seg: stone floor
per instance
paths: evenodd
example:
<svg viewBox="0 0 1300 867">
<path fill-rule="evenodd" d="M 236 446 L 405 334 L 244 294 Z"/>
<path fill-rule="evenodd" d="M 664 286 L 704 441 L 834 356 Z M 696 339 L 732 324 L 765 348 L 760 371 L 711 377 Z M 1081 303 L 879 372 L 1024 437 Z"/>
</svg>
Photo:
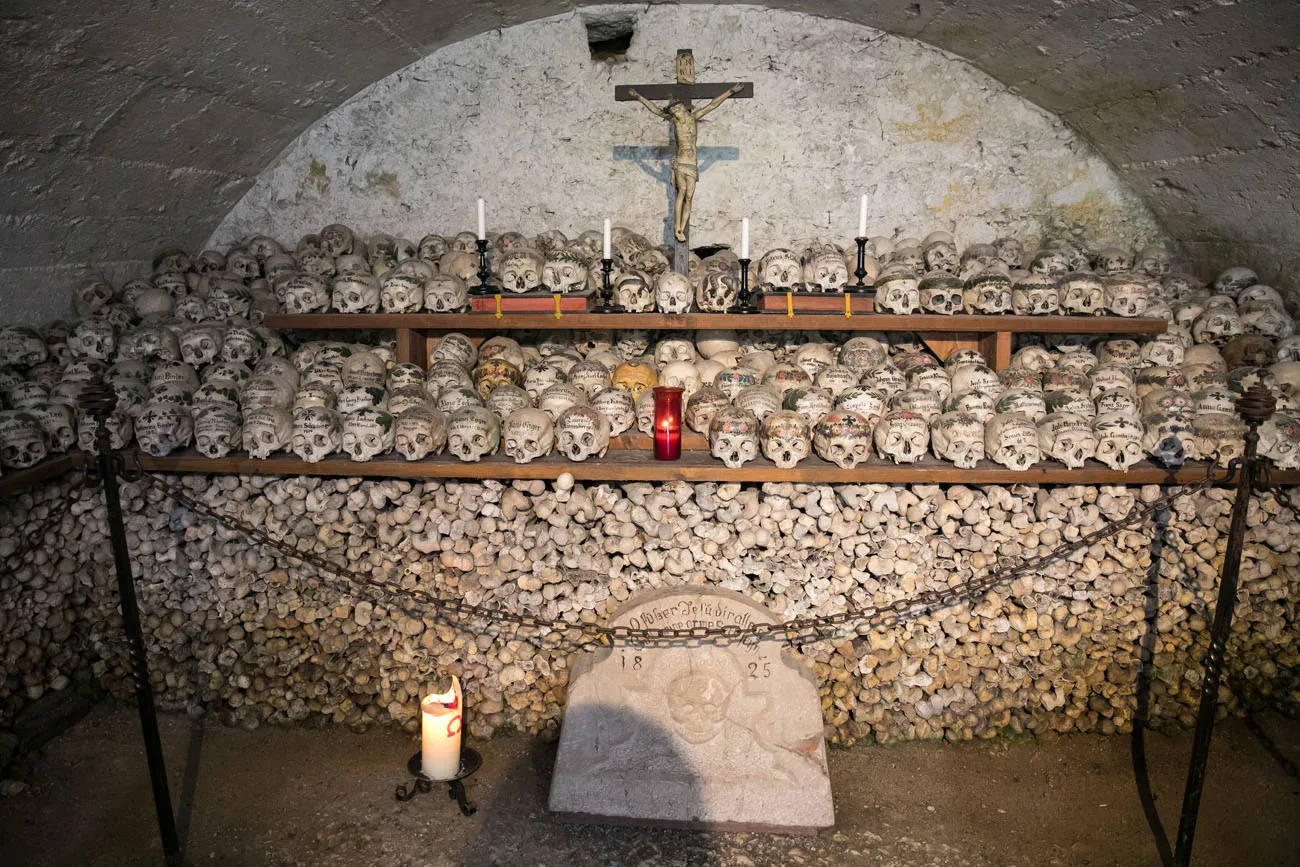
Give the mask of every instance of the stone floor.
<svg viewBox="0 0 1300 867">
<path fill-rule="evenodd" d="M 174 794 L 184 802 L 188 865 L 341 867 L 425 865 L 526 865 L 530 867 L 614 867 L 829 865 L 982 867 L 1024 865 L 1154 865 L 1158 859 L 1135 792 L 1127 739 L 1084 736 L 959 744 L 918 743 L 830 753 L 838 822 L 836 830 L 807 838 L 556 825 L 544 810 L 553 747 L 519 735 L 477 745 L 486 755 L 485 769 L 470 784 L 478 815 L 463 819 L 440 791 L 401 805 L 392 798 L 416 741 L 400 731 L 233 730 L 176 716 L 162 720 Z M 102 705 L 17 773 L 27 785 L 5 784 L 0 802 L 0 863 L 9 867 L 32 865 L 154 865 L 162 863 L 136 719 L 131 708 Z M 1266 714 L 1249 725 L 1239 719 L 1222 724 L 1216 736 L 1197 840 L 1196 865 L 1300 865 L 1300 722 Z M 1153 782 L 1165 822 L 1175 823 L 1190 737 L 1149 737 Z"/>
</svg>

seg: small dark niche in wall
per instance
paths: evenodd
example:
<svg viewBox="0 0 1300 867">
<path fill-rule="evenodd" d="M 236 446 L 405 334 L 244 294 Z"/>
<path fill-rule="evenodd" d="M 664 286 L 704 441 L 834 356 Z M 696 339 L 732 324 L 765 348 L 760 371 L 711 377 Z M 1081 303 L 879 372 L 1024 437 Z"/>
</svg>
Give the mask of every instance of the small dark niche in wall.
<svg viewBox="0 0 1300 867">
<path fill-rule="evenodd" d="M 611 21 L 601 21 L 589 20 L 586 26 L 591 57 L 594 62 L 617 63 L 625 61 L 634 33 L 634 24 L 631 20 Z"/>
</svg>

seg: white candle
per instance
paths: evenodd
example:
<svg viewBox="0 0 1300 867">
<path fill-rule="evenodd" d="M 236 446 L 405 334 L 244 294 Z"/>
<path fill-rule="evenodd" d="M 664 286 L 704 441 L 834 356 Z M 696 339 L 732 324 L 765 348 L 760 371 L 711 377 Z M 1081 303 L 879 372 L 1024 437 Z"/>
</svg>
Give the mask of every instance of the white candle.
<svg viewBox="0 0 1300 867">
<path fill-rule="evenodd" d="M 749 260 L 749 218 L 742 218 L 741 254 L 739 258 Z"/>
<path fill-rule="evenodd" d="M 478 240 L 486 240 L 485 221 L 485 199 L 479 198 L 477 203 L 478 219 Z"/>
<path fill-rule="evenodd" d="M 858 233 L 857 237 L 866 237 L 867 201 L 867 195 L 863 194 L 861 198 Z"/>
<path fill-rule="evenodd" d="M 608 218 L 604 220 L 603 243 L 603 259 L 611 259 L 611 222 Z"/>
<path fill-rule="evenodd" d="M 463 699 L 459 680 L 453 677 L 451 689 L 447 693 L 427 695 L 421 702 L 421 769 L 424 774 L 433 780 L 450 780 L 459 774 L 461 751 L 461 733 L 463 726 Z"/>
</svg>

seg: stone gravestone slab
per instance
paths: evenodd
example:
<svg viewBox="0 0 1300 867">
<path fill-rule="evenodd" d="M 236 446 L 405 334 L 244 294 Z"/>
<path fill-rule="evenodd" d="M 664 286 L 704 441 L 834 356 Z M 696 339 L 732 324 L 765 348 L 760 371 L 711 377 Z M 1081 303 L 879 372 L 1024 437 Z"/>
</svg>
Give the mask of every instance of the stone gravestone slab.
<svg viewBox="0 0 1300 867">
<path fill-rule="evenodd" d="M 809 833 L 834 824 L 820 703 L 813 675 L 777 641 L 721 644 L 681 643 L 651 647 L 618 646 L 580 653 L 573 666 L 548 807 L 560 820 L 609 822 L 706 829 Z M 634 628 L 720 626 L 778 622 L 769 610 L 732 591 L 692 587 L 652 591 L 635 596 L 614 616 L 613 625 Z"/>
</svg>

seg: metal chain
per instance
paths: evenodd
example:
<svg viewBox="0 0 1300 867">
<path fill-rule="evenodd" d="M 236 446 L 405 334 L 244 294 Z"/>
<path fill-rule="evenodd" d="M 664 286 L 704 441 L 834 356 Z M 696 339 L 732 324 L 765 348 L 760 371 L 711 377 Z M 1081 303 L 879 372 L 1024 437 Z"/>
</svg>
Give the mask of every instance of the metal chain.
<svg viewBox="0 0 1300 867">
<path fill-rule="evenodd" d="M 929 590 L 883 605 L 852 606 L 834 614 L 798 618 L 778 623 L 684 628 L 634 628 L 550 619 L 469 603 L 367 576 L 274 538 L 262 528 L 225 514 L 194 499 L 182 489 L 142 470 L 123 471 L 124 479 L 141 480 L 182 507 L 240 533 L 258 543 L 365 590 L 374 590 L 429 603 L 442 614 L 465 620 L 479 620 L 545 632 L 580 635 L 575 644 L 603 643 L 646 644 L 679 641 L 740 641 L 776 638 L 792 641 L 813 641 L 852 626 L 861 633 L 869 626 L 893 624 L 987 594 L 997 586 L 1036 572 L 1140 523 L 1179 498 L 1197 493 L 1218 482 L 1210 472 L 1201 483 L 1181 487 L 1146 505 L 1133 509 L 1128 515 L 1043 554 L 999 564 L 997 568 L 953 586 Z"/>
<path fill-rule="evenodd" d="M 89 490 L 98 490 L 98 479 L 89 473 L 83 473 L 82 478 L 70 486 L 57 501 L 48 505 L 48 514 L 36 524 L 35 528 L 28 531 L 14 551 L 4 558 L 5 567 L 12 569 L 22 562 L 28 554 L 44 545 L 46 535 L 60 525 L 70 512 L 72 505 L 80 500 L 81 494 Z"/>
</svg>

